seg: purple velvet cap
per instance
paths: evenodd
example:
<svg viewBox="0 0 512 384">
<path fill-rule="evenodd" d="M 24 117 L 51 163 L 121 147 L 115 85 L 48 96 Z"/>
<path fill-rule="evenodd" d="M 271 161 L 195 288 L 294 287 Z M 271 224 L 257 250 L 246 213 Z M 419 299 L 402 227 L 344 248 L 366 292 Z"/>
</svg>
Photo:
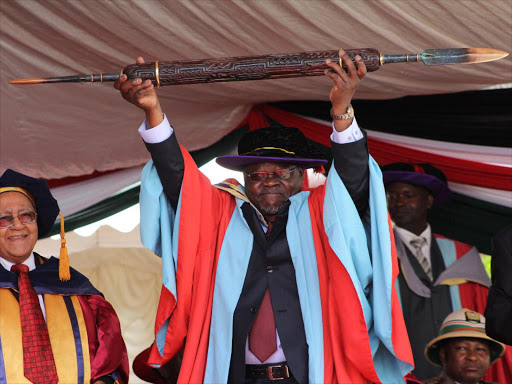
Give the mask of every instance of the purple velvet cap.
<svg viewBox="0 0 512 384">
<path fill-rule="evenodd" d="M 220 165 L 231 170 L 242 171 L 249 165 L 261 163 L 283 163 L 294 164 L 304 168 L 316 168 L 327 164 L 325 149 L 318 144 L 306 138 L 302 132 L 295 128 L 278 126 L 273 126 L 248 132 L 241 139 L 238 145 L 238 155 L 219 156 L 215 161 Z"/>
<path fill-rule="evenodd" d="M 243 156 L 232 155 L 222 156 L 217 158 L 216 161 L 219 165 L 232 170 L 243 171 L 245 167 L 253 164 L 264 163 L 286 163 L 298 165 L 303 168 L 315 168 L 327 164 L 328 160 L 319 159 L 315 159 L 280 157 L 254 156 L 247 155 Z"/>
<path fill-rule="evenodd" d="M 433 204 L 436 205 L 442 204 L 450 200 L 451 196 L 451 192 L 446 182 L 440 178 L 427 173 L 416 172 L 413 170 L 409 171 L 405 170 L 387 170 L 386 166 L 382 167 L 384 184 L 388 184 L 394 182 L 402 182 L 407 183 L 425 188 L 434 196 L 434 200 Z M 439 172 L 442 171 L 435 169 Z M 410 165 L 412 169 L 414 167 Z"/>
</svg>

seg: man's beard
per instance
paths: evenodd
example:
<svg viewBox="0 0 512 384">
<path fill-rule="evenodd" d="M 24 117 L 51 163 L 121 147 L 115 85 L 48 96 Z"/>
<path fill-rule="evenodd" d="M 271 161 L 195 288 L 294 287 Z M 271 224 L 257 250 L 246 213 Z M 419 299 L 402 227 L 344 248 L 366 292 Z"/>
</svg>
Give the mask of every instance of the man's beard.
<svg viewBox="0 0 512 384">
<path fill-rule="evenodd" d="M 277 205 L 275 204 L 260 204 L 258 208 L 258 209 L 262 215 L 267 216 L 273 216 L 277 214 L 282 207 L 284 203 L 281 203 Z"/>
</svg>

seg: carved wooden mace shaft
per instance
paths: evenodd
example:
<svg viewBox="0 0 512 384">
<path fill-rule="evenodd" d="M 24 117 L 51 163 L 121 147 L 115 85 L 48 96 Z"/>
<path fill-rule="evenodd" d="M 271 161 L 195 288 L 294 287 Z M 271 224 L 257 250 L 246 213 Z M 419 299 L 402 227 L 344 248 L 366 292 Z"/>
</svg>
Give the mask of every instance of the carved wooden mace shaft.
<svg viewBox="0 0 512 384">
<path fill-rule="evenodd" d="M 339 58 L 337 50 L 328 50 L 296 53 L 210 59 L 171 61 L 159 61 L 140 64 L 132 64 L 125 67 L 121 72 L 93 74 L 81 74 L 73 76 L 46 78 L 35 78 L 11 80 L 10 84 L 30 84 L 76 82 L 104 82 L 117 80 L 122 73 L 126 74 L 130 78 L 150 79 L 157 88 L 161 86 L 238 81 L 317 76 L 323 75 L 325 70 L 330 68 L 325 64 L 326 58 L 338 62 Z M 407 62 L 405 63 L 422 62 L 427 65 L 466 64 L 496 60 L 507 56 L 508 52 L 487 48 L 455 48 L 426 50 L 419 54 L 384 55 L 374 48 L 363 48 L 361 49 L 346 49 L 346 53 L 354 61 L 355 55 L 360 55 L 363 59 L 369 72 L 376 71 L 384 64 Z"/>
</svg>

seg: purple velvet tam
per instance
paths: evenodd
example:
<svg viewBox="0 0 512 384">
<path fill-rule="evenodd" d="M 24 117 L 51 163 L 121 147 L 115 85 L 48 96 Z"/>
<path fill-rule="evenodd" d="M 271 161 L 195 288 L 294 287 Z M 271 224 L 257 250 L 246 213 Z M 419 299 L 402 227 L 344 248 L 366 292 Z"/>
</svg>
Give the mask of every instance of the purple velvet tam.
<svg viewBox="0 0 512 384">
<path fill-rule="evenodd" d="M 233 155 L 231 156 L 224 156 L 216 158 L 216 162 L 220 165 L 228 169 L 239 171 L 243 171 L 245 167 L 253 164 L 264 163 L 288 163 L 297 165 L 305 169 L 308 168 L 315 168 L 327 164 L 327 160 L 316 159 L 296 158 L 273 157 L 261 156 L 239 156 Z"/>
<path fill-rule="evenodd" d="M 238 155 L 230 155 L 217 157 L 216 161 L 219 165 L 232 170 L 243 171 L 247 166 L 260 163 L 281 163 L 294 164 L 304 168 L 315 168 L 320 167 L 328 163 L 327 157 L 324 149 L 318 144 L 306 138 L 301 131 L 295 128 L 278 126 L 273 126 L 248 132 L 241 139 L 238 145 Z"/>
<path fill-rule="evenodd" d="M 434 205 L 440 205 L 450 200 L 451 196 L 451 192 L 447 184 L 446 177 L 440 170 L 429 164 L 419 164 L 415 165 L 404 163 L 394 163 L 382 167 L 383 177 L 383 181 L 385 185 L 394 182 L 402 182 L 425 188 L 434 196 Z"/>
</svg>

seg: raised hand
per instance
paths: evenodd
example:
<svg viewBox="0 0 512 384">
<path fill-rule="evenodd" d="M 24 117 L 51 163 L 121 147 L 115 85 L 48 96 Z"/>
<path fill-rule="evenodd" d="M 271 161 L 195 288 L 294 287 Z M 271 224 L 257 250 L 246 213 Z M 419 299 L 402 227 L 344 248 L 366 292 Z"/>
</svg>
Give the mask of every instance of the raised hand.
<svg viewBox="0 0 512 384">
<path fill-rule="evenodd" d="M 362 78 L 366 75 L 367 71 L 366 66 L 361 56 L 357 55 L 355 57 L 357 64 L 357 69 L 352 61 L 344 51 L 340 49 L 339 54 L 340 58 L 347 69 L 346 70 L 338 64 L 327 58 L 326 64 L 334 71 L 326 70 L 324 74 L 333 80 L 333 86 L 330 92 L 330 98 L 332 105 L 332 110 L 334 114 L 345 114 L 351 103 L 352 98 Z M 336 130 L 341 131 L 349 127 L 353 120 L 335 120 L 335 124 Z"/>
<path fill-rule="evenodd" d="M 146 120 L 148 127 L 153 127 L 161 123 L 163 119 L 163 114 L 161 109 L 159 100 L 154 87 L 150 80 L 143 81 L 139 78 L 128 80 L 126 75 L 122 74 L 114 84 L 114 88 L 120 91 L 123 98 L 132 104 L 143 110 L 146 114 Z M 137 64 L 141 64 L 145 62 L 141 56 L 136 59 Z"/>
</svg>

